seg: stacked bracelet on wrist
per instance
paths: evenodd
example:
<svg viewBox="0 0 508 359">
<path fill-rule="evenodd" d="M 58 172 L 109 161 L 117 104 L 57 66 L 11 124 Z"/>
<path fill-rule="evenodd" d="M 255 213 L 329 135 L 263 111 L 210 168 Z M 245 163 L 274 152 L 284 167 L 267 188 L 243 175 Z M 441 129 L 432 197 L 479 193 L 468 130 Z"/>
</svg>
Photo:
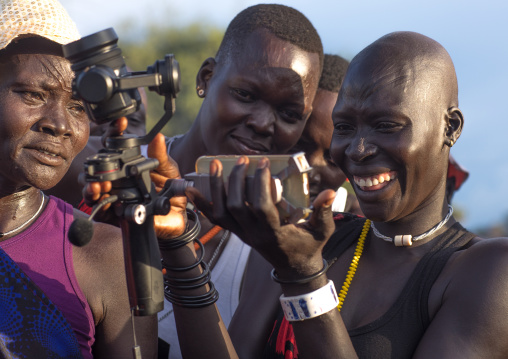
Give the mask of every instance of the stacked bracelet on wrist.
<svg viewBox="0 0 508 359">
<path fill-rule="evenodd" d="M 189 266 L 185 267 L 172 267 L 167 265 L 163 260 L 162 265 L 166 272 L 164 280 L 164 290 L 165 298 L 174 305 L 190 308 L 198 308 L 207 306 L 216 302 L 219 296 L 218 292 L 211 281 L 211 275 L 209 267 L 203 260 L 205 251 L 203 244 L 199 241 L 198 237 L 200 229 L 200 224 L 197 216 L 192 210 L 187 210 L 188 217 L 192 217 L 194 224 L 190 229 L 180 236 L 169 240 L 159 241 L 159 246 L 163 249 L 169 250 L 179 248 L 193 242 L 197 242 L 201 249 L 201 253 L 196 262 Z M 168 271 L 178 272 L 182 272 L 191 270 L 199 266 L 202 266 L 203 272 L 195 278 L 172 278 L 167 275 Z M 198 295 L 184 295 L 175 293 L 175 290 L 180 291 L 197 289 L 208 284 L 210 289 L 206 293 Z"/>
<path fill-rule="evenodd" d="M 300 321 L 313 318 L 324 314 L 336 308 L 339 304 L 339 299 L 337 295 L 333 281 L 329 280 L 327 284 L 313 292 L 297 296 L 285 297 L 283 294 L 280 298 L 281 305 L 284 312 L 284 315 L 287 321 Z"/>
<path fill-rule="evenodd" d="M 181 235 L 171 239 L 159 240 L 159 248 L 163 250 L 167 250 L 176 249 L 184 246 L 191 242 L 195 241 L 201 229 L 201 225 L 196 213 L 190 209 L 186 209 L 187 216 L 190 221 L 194 222 L 193 226 L 189 229 L 188 229 Z"/>
</svg>

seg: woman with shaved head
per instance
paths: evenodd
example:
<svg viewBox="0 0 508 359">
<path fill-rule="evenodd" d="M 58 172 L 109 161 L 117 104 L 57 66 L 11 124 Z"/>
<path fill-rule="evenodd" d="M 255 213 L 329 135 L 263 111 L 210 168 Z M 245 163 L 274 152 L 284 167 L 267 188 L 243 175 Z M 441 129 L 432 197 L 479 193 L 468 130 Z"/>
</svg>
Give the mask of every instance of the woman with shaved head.
<svg viewBox="0 0 508 359">
<path fill-rule="evenodd" d="M 224 192 L 221 162 L 212 162 L 211 189 L 215 195 L 213 205 L 205 202 L 195 190 L 188 191 L 197 206 L 218 224 L 231 230 L 262 255 L 271 264 L 247 273 L 244 279 L 261 290 L 242 300 L 230 328 L 237 322 L 250 325 L 234 342 L 241 358 L 430 358 L 471 358 L 475 357 L 504 358 L 508 352 L 508 344 L 502 339 L 508 332 L 508 261 L 508 238 L 484 240 L 463 228 L 453 217 L 453 211 L 445 194 L 450 149 L 459 138 L 465 121 L 458 107 L 458 87 L 453 63 L 445 49 L 435 41 L 420 34 L 409 32 L 395 32 L 380 38 L 358 54 L 349 66 L 333 112 L 334 133 L 330 149 L 331 157 L 352 183 L 365 218 L 343 215 L 332 218 L 333 191 L 323 191 L 314 202 L 314 212 L 309 222 L 281 225 L 270 192 L 269 160 L 260 163 L 256 176 L 256 200 L 251 204 L 245 205 L 243 193 L 247 156 L 238 162 L 229 179 L 227 197 Z M 282 288 L 278 294 L 270 283 L 270 276 Z"/>
</svg>

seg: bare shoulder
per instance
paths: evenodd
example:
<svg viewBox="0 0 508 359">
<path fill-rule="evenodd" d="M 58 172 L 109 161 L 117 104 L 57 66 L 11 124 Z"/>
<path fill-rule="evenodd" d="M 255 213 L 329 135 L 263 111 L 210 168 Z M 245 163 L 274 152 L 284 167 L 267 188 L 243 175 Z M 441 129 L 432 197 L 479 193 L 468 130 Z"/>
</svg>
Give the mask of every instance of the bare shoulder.
<svg viewBox="0 0 508 359">
<path fill-rule="evenodd" d="M 134 334 L 132 330 L 130 304 L 127 290 L 122 237 L 120 228 L 107 224 L 94 222 L 94 230 L 93 237 L 89 244 L 82 247 L 75 247 L 73 253 L 74 265 L 77 279 L 80 286 L 85 295 L 93 313 L 96 327 L 96 340 L 93 351 L 94 357 L 101 358 L 126 358 L 132 355 L 133 340 Z M 134 317 L 136 332 L 137 343 L 141 348 L 144 357 L 156 358 L 157 338 L 157 318 L 155 314 L 150 316 Z M 78 211 L 74 211 L 75 218 L 87 215 Z"/>
<path fill-rule="evenodd" d="M 108 224 L 93 222 L 94 228 L 93 236 L 90 242 L 86 245 L 82 247 L 74 247 L 73 254 L 75 272 L 80 286 L 87 298 L 96 318 L 100 318 L 103 314 L 101 312 L 108 302 L 108 298 L 115 295 L 114 290 L 123 290 L 125 280 L 124 267 L 122 238 L 120 229 L 114 226 Z M 87 216 L 78 210 L 74 210 L 74 214 L 75 218 Z"/>
<path fill-rule="evenodd" d="M 491 238 L 487 239 L 477 237 L 472 240 L 471 245 L 464 249 L 457 252 L 452 260 L 453 270 L 456 276 L 464 272 L 468 273 L 472 271 L 478 273 L 483 273 L 487 274 L 501 271 L 508 271 L 508 261 L 506 260 L 508 257 L 508 238 L 506 237 Z"/>
<path fill-rule="evenodd" d="M 501 292 L 508 289 L 508 238 L 503 237 L 486 239 L 475 237 L 467 248 L 457 251 L 451 258 L 441 276 L 448 282 L 447 287 L 447 293 L 454 289 L 458 291 L 481 291 L 482 296 L 488 293 Z M 474 295 L 472 292 L 467 295 Z"/>
<path fill-rule="evenodd" d="M 117 259 L 118 255 L 118 251 L 122 252 L 122 239 L 121 230 L 117 227 L 108 224 L 97 222 L 93 222 L 93 235 L 91 241 L 86 245 L 82 247 L 77 247 L 76 252 L 83 256 L 83 259 L 94 262 L 95 265 L 102 265 L 97 261 L 101 262 L 108 259 Z M 78 210 L 74 209 L 74 218 L 86 218 L 87 215 Z"/>
<path fill-rule="evenodd" d="M 415 358 L 437 357 L 446 358 L 474 358 L 478 357 L 478 353 L 482 353 L 482 357 L 495 358 L 505 358 L 508 351 L 508 343 L 497 339 L 508 335 L 508 275 L 508 238 L 497 238 L 487 239 L 475 238 L 470 246 L 459 251 L 452 256 L 434 286 L 429 301 L 429 313 L 433 319 L 420 344 Z"/>
</svg>

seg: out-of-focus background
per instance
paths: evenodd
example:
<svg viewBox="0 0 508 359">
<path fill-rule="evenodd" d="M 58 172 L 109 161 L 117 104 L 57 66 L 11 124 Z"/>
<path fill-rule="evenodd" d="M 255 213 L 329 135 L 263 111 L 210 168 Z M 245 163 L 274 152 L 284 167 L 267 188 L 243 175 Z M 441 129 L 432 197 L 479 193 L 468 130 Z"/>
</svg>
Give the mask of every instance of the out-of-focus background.
<svg viewBox="0 0 508 359">
<path fill-rule="evenodd" d="M 440 42 L 449 52 L 455 64 L 459 83 L 459 106 L 465 115 L 465 126 L 462 136 L 452 150 L 452 154 L 458 162 L 470 172 L 470 176 L 453 200 L 456 213 L 467 228 L 488 237 L 508 235 L 508 148 L 508 111 L 504 107 L 508 102 L 505 89 L 508 83 L 508 2 L 500 0 L 471 1 L 467 0 L 429 0 L 418 2 L 398 0 L 363 0 L 353 1 L 331 0 L 295 0 L 277 2 L 297 8 L 310 19 L 321 35 L 325 52 L 340 55 L 349 60 L 369 43 L 392 31 L 406 30 L 419 32 Z M 260 1 L 236 0 L 201 1 L 197 0 L 152 1 L 126 0 L 61 0 L 83 36 L 113 26 L 120 38 L 119 45 L 125 53 L 127 65 L 134 70 L 144 70 L 167 53 L 173 53 L 181 65 L 182 85 L 176 104 L 176 114 L 164 131 L 168 135 L 186 132 L 199 108 L 200 102 L 195 93 L 195 76 L 203 60 L 214 56 L 229 21 L 241 10 Z M 149 92 L 149 128 L 162 114 L 162 99 Z"/>
</svg>

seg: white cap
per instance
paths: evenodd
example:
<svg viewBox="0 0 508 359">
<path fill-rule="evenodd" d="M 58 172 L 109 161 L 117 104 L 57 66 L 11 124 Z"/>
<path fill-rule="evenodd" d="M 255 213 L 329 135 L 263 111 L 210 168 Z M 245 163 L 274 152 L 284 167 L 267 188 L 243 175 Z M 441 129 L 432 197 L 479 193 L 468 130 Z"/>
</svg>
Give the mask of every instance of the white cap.
<svg viewBox="0 0 508 359">
<path fill-rule="evenodd" d="M 75 24 L 61 4 L 56 0 L 0 0 L 1 11 L 0 20 L 0 49 L 4 49 L 10 42 L 17 38 L 30 37 L 30 35 L 36 35 L 41 36 L 62 45 L 79 39 L 80 35 Z"/>
</svg>

